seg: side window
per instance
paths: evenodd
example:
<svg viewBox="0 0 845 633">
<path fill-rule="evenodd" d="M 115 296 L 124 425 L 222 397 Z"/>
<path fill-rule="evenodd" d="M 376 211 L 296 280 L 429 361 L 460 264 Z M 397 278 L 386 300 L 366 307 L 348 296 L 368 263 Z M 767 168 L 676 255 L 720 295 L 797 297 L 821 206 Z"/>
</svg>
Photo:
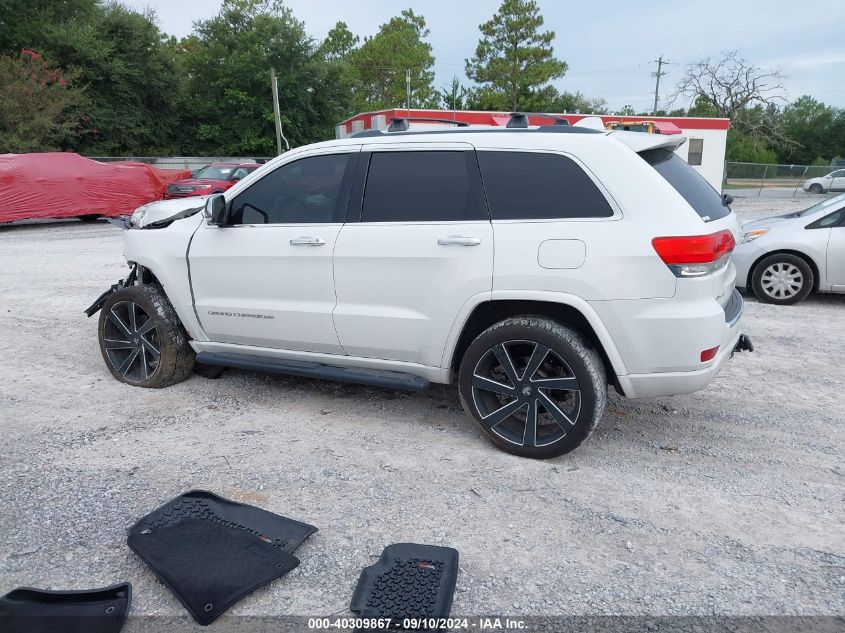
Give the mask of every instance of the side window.
<svg viewBox="0 0 845 633">
<path fill-rule="evenodd" d="M 806 227 L 808 229 L 821 229 L 842 226 L 845 219 L 845 208 L 844 208 L 827 215 L 815 221 Z"/>
<path fill-rule="evenodd" d="M 688 156 L 688 164 L 692 166 L 698 166 L 702 165 L 703 149 L 703 139 L 689 139 Z"/>
<path fill-rule="evenodd" d="M 345 153 L 308 157 L 283 165 L 265 176 L 235 197 L 232 204 L 230 213 L 232 224 L 269 224 L 328 223 L 344 221 L 349 192 L 354 154 Z"/>
<path fill-rule="evenodd" d="M 470 185 L 467 170 L 467 159 L 464 151 L 420 151 L 404 152 L 393 151 L 372 153 L 363 200 L 361 222 L 401 222 L 450 221 L 467 219 Z"/>
<path fill-rule="evenodd" d="M 572 160 L 561 155 L 545 153 L 498 151 L 478 151 L 478 157 L 483 181 L 493 219 L 559 219 L 609 217 L 613 215 L 613 211 L 603 194 L 581 167 Z"/>
</svg>

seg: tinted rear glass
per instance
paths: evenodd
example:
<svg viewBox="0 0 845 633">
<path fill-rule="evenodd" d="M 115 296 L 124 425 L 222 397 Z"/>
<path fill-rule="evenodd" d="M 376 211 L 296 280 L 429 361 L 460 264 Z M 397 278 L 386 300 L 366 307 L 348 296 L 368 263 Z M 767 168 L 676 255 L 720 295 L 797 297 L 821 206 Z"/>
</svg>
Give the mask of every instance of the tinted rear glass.
<svg viewBox="0 0 845 633">
<path fill-rule="evenodd" d="M 669 149 L 659 148 L 640 152 L 640 156 L 656 169 L 690 205 L 706 223 L 724 217 L 730 213 L 730 208 L 724 205 L 720 194 L 697 172 L 691 167 L 679 156 Z"/>
<path fill-rule="evenodd" d="M 416 151 L 412 152 L 377 152 L 372 155 L 367 180 L 361 220 L 365 222 L 407 222 L 464 220 L 466 216 L 469 187 L 465 155 L 463 151 Z"/>
<path fill-rule="evenodd" d="M 494 151 L 478 151 L 478 158 L 492 219 L 558 219 L 604 217 L 612 217 L 613 211 L 605 197 L 581 167 L 569 158 L 557 154 L 526 152 Z"/>
</svg>

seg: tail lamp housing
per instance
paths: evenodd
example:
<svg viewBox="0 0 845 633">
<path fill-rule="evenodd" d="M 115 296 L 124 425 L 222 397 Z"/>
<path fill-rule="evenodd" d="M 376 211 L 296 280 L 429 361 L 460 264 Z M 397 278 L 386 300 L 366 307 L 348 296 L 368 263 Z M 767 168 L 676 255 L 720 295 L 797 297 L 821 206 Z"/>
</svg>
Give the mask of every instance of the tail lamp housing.
<svg viewBox="0 0 845 633">
<path fill-rule="evenodd" d="M 655 237 L 652 241 L 652 246 L 661 259 L 677 277 L 685 278 L 702 276 L 713 273 L 727 265 L 731 254 L 736 245 L 733 233 L 727 229 L 710 234 L 704 235 Z"/>
</svg>

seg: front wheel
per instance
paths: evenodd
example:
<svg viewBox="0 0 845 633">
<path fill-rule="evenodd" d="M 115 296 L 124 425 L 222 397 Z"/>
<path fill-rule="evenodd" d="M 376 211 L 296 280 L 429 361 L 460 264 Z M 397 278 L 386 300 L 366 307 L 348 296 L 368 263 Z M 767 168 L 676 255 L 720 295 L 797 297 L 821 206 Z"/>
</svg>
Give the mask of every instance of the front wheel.
<svg viewBox="0 0 845 633">
<path fill-rule="evenodd" d="M 788 305 L 796 303 L 807 297 L 812 290 L 814 283 L 813 271 L 809 264 L 801 257 L 787 253 L 781 253 L 766 257 L 756 265 L 752 274 L 752 286 L 757 298 L 763 301 L 779 305 Z"/>
<path fill-rule="evenodd" d="M 485 435 L 499 448 L 516 455 L 540 459 L 555 457 L 573 450 L 585 440 L 596 426 L 604 411 L 607 394 L 606 376 L 602 360 L 581 334 L 554 321 L 539 317 L 518 317 L 502 321 L 490 327 L 472 342 L 462 359 L 459 371 L 459 392 L 464 409 L 478 424 Z"/>
<path fill-rule="evenodd" d="M 180 382 L 191 375 L 194 362 L 194 353 L 188 343 L 188 337 L 172 306 L 160 288 L 152 285 L 140 285 L 122 288 L 108 296 L 101 309 L 98 330 L 101 353 L 110 372 L 117 380 L 131 385 L 149 388 L 161 388 Z"/>
<path fill-rule="evenodd" d="M 824 189 L 823 189 L 822 185 L 821 185 L 817 183 L 813 183 L 809 188 L 809 192 L 816 194 L 820 194 L 824 193 Z"/>
</svg>

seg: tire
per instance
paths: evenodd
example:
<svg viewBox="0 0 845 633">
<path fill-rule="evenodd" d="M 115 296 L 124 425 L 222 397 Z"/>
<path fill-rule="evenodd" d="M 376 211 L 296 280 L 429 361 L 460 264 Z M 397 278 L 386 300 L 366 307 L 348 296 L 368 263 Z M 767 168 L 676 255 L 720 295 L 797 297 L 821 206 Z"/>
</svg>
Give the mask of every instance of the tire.
<svg viewBox="0 0 845 633">
<path fill-rule="evenodd" d="M 821 184 L 816 183 L 814 183 L 810 185 L 809 189 L 809 193 L 820 194 L 824 193 L 824 189 Z"/>
<path fill-rule="evenodd" d="M 110 372 L 117 380 L 135 386 L 150 388 L 162 388 L 181 382 L 192 374 L 195 354 L 188 343 L 188 336 L 168 299 L 157 285 L 139 285 L 123 288 L 109 295 L 101 310 L 98 328 L 98 336 L 102 356 Z"/>
<path fill-rule="evenodd" d="M 459 394 L 465 411 L 478 425 L 491 442 L 504 451 L 520 456 L 538 459 L 552 458 L 572 451 L 590 435 L 603 414 L 607 396 L 606 374 L 602 360 L 581 334 L 557 322 L 541 317 L 524 316 L 504 320 L 488 328 L 471 343 L 461 361 L 459 372 Z M 544 380 L 557 382 L 558 388 L 542 387 L 537 384 Z M 505 369 L 509 359 L 512 368 Z M 526 423 L 533 417 L 535 424 Z"/>
<path fill-rule="evenodd" d="M 768 256 L 759 261 L 754 268 L 752 275 L 752 287 L 757 298 L 762 301 L 778 305 L 787 305 L 794 304 L 806 298 L 812 290 L 814 285 L 814 272 L 806 260 L 799 256 L 786 253 L 781 253 Z"/>
</svg>

